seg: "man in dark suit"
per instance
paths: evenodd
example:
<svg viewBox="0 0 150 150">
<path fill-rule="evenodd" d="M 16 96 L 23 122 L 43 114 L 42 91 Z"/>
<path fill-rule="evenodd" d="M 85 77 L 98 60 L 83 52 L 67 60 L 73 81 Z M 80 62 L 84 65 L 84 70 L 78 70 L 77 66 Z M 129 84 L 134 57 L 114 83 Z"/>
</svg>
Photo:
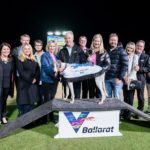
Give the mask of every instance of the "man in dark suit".
<svg viewBox="0 0 150 150">
<path fill-rule="evenodd" d="M 136 53 L 139 57 L 139 68 L 138 65 L 135 69 L 137 70 L 137 79 L 140 81 L 142 81 L 142 88 L 137 90 L 138 104 L 137 110 L 138 109 L 142 111 L 143 111 L 144 107 L 144 91 L 146 80 L 146 75 L 150 70 L 150 58 L 147 54 L 146 55 L 144 51 L 145 45 L 145 41 L 141 40 L 139 40 L 138 42 L 137 40 L 136 47 L 136 51 L 135 51 Z M 137 117 L 138 119 L 138 116 Z"/>
<path fill-rule="evenodd" d="M 72 31 L 68 31 L 65 36 L 65 41 L 66 45 L 61 49 L 58 55 L 60 60 L 63 62 L 68 63 L 75 63 L 79 64 L 80 63 L 84 63 L 85 61 L 85 57 L 82 49 L 74 43 L 74 35 Z M 73 86 L 74 85 L 75 98 L 80 98 L 81 87 L 81 83 L 80 81 L 78 82 L 74 82 Z M 64 90 L 65 88 L 65 82 L 64 84 Z"/>
<path fill-rule="evenodd" d="M 79 39 L 79 45 L 82 50 L 83 50 L 85 58 L 86 58 L 85 63 L 87 62 L 87 59 L 89 55 L 88 53 L 89 49 L 86 47 L 87 41 L 87 37 L 85 36 L 80 36 Z M 83 98 L 88 98 L 89 86 L 89 79 L 88 79 L 81 81 L 82 88 L 81 86 L 82 99 Z"/>
</svg>

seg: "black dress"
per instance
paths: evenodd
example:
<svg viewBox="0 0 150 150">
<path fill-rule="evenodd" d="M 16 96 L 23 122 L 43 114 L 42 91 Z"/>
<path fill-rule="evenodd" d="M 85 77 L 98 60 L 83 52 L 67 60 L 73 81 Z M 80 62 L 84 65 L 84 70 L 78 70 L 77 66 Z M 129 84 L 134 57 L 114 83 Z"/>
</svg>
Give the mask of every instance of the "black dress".
<svg viewBox="0 0 150 150">
<path fill-rule="evenodd" d="M 39 101 L 39 95 L 38 88 L 40 75 L 40 71 L 38 63 L 29 59 L 27 59 L 23 62 L 19 60 L 17 62 L 17 68 L 19 75 L 17 89 L 17 103 L 20 105 L 29 104 L 33 105 L 34 103 Z M 32 83 L 33 79 L 36 79 L 36 81 L 33 85 Z"/>
<path fill-rule="evenodd" d="M 13 59 L 12 58 L 8 58 L 10 59 L 6 62 L 5 62 L 0 59 L 0 121 L 2 117 L 6 117 L 6 107 L 8 95 L 11 95 L 9 96 L 13 97 L 14 88 L 13 75 L 14 67 L 13 63 Z"/>
</svg>

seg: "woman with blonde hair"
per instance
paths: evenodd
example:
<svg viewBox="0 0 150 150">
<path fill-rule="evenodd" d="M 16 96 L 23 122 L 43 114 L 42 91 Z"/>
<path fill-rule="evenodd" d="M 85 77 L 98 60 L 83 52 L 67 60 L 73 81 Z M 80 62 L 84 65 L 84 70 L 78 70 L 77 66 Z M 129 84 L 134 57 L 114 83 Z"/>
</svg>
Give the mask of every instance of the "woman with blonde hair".
<svg viewBox="0 0 150 150">
<path fill-rule="evenodd" d="M 128 55 L 128 72 L 127 72 L 124 80 L 125 80 L 123 87 L 123 91 L 124 99 L 125 102 L 132 106 L 133 105 L 133 101 L 134 95 L 135 90 L 131 90 L 127 87 L 130 87 L 128 86 L 131 80 L 137 80 L 137 72 L 136 68 L 138 67 L 138 55 L 135 54 L 135 43 L 133 42 L 128 42 L 126 46 L 126 51 Z M 130 120 L 130 112 L 129 110 L 125 110 L 124 112 L 123 110 L 123 118 L 129 120 Z"/>
<path fill-rule="evenodd" d="M 110 67 L 110 60 L 109 56 L 104 48 L 103 39 L 101 35 L 102 34 L 96 34 L 95 36 L 94 34 L 92 41 L 90 49 L 92 50 L 92 53 L 89 55 L 88 60 L 90 62 L 97 65 L 101 66 L 103 70 L 103 72 L 106 72 Z M 95 83 L 95 81 L 96 80 L 92 79 L 90 81 L 89 98 L 95 98 L 93 97 L 99 98 L 100 96 L 99 91 Z"/>
<path fill-rule="evenodd" d="M 57 50 L 57 44 L 56 42 L 52 40 L 47 43 L 46 49 L 47 51 L 42 55 L 41 60 L 41 74 L 42 88 L 44 92 L 44 99 L 43 103 L 47 102 L 48 101 L 52 101 L 52 100 L 55 96 L 57 88 L 58 82 L 57 74 L 58 75 L 55 69 L 54 68 L 54 63 L 56 62 L 57 58 L 56 54 L 55 54 Z M 43 118 L 43 121 L 47 123 L 50 120 L 55 122 L 55 118 L 54 117 L 53 112 L 47 115 L 47 116 Z"/>
<path fill-rule="evenodd" d="M 19 74 L 17 85 L 17 102 L 20 106 L 19 115 L 21 115 L 33 109 L 35 104 L 35 103 L 39 101 L 38 88 L 39 80 L 40 76 L 40 72 L 38 63 L 35 60 L 34 55 L 33 57 L 33 52 L 32 48 L 30 44 L 26 44 L 22 46 L 22 49 L 18 58 L 17 65 L 18 74 Z"/>
</svg>

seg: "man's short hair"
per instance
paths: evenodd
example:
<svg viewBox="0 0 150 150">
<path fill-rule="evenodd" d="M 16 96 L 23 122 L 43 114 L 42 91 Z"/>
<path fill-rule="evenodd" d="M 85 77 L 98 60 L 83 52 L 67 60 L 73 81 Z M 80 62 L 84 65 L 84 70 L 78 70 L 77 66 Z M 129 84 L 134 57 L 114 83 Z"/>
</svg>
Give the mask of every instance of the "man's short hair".
<svg viewBox="0 0 150 150">
<path fill-rule="evenodd" d="M 34 41 L 34 45 L 37 43 L 41 43 L 39 44 L 43 45 L 43 41 L 39 39 L 38 39 Z"/>
<path fill-rule="evenodd" d="M 28 34 L 24 34 L 20 36 L 20 40 L 22 37 L 28 37 L 30 40 L 30 36 Z"/>
</svg>

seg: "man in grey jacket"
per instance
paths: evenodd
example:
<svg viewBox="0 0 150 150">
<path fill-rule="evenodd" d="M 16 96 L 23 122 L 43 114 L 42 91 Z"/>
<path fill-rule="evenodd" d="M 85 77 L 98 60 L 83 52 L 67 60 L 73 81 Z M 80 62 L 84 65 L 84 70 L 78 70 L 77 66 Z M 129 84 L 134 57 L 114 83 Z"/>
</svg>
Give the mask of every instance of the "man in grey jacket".
<svg viewBox="0 0 150 150">
<path fill-rule="evenodd" d="M 12 52 L 12 56 L 16 58 L 17 58 L 21 50 L 22 45 L 29 44 L 30 42 L 30 36 L 28 34 L 24 34 L 20 36 L 20 40 L 21 44 L 20 46 L 14 48 Z"/>
</svg>

